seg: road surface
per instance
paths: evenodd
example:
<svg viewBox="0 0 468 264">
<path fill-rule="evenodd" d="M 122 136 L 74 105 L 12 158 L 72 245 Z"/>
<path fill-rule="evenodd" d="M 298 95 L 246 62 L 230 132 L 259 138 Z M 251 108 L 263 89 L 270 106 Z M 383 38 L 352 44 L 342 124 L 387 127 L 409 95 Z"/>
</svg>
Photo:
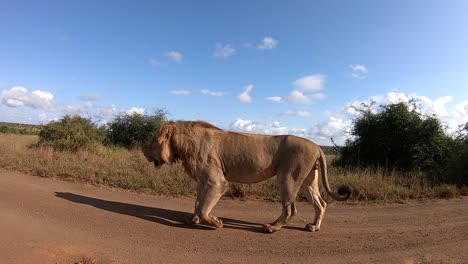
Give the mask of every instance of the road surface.
<svg viewBox="0 0 468 264">
<path fill-rule="evenodd" d="M 305 203 L 298 203 L 299 213 L 288 226 L 273 234 L 258 233 L 262 224 L 276 219 L 281 210 L 279 204 L 257 201 L 221 200 L 214 210 L 214 214 L 224 219 L 225 227 L 217 230 L 204 226 L 189 226 L 182 224 L 184 218 L 190 214 L 194 203 L 193 198 L 177 198 L 140 194 L 38 177 L 0 169 L 0 263 L 320 263 L 468 263 L 468 198 L 445 200 L 435 202 L 385 205 L 346 205 L 335 203 L 329 205 L 321 231 L 313 233 L 304 231 L 302 227 L 313 219 L 313 207 Z"/>
</svg>

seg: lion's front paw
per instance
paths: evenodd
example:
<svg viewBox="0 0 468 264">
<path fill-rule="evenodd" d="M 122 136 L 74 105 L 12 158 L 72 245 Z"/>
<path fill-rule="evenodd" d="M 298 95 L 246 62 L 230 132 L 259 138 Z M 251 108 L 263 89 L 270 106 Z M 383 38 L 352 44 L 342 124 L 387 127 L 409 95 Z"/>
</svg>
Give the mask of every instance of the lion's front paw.
<svg viewBox="0 0 468 264">
<path fill-rule="evenodd" d="M 196 215 L 192 216 L 194 217 L 190 217 L 188 216 L 184 218 L 184 222 L 189 225 L 196 225 L 201 223 L 201 219 Z"/>
<path fill-rule="evenodd" d="M 308 223 L 305 227 L 306 230 L 313 232 L 319 231 L 319 228 L 314 224 L 309 223 L 309 225 Z"/>
<path fill-rule="evenodd" d="M 194 215 L 191 221 L 193 223 L 191 224 L 197 225 L 195 224 L 199 224 L 201 223 L 201 219 L 196 215 Z"/>
<path fill-rule="evenodd" d="M 265 233 L 272 233 L 277 231 L 275 227 L 269 224 L 264 224 L 262 227 L 262 231 Z"/>
</svg>

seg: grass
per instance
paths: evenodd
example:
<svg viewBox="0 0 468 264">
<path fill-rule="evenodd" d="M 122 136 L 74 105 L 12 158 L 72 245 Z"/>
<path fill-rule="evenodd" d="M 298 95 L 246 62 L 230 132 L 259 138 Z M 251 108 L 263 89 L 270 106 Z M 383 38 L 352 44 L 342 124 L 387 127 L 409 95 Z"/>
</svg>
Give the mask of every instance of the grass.
<svg viewBox="0 0 468 264">
<path fill-rule="evenodd" d="M 97 146 L 90 150 L 81 150 L 74 153 L 70 152 L 59 152 L 47 147 L 32 147 L 38 140 L 38 136 L 30 135 L 0 134 L 0 167 L 12 170 L 21 171 L 43 177 L 53 177 L 71 181 L 76 181 L 156 194 L 182 196 L 195 196 L 196 182 L 185 174 L 183 168 L 180 164 L 173 166 L 164 166 L 156 171 L 152 164 L 147 162 L 141 151 Z M 468 193 L 467 187 L 458 188 L 453 185 L 432 185 L 423 173 L 413 173 L 404 175 L 395 173 L 385 176 L 382 171 L 358 170 L 342 170 L 329 166 L 329 180 L 333 190 L 340 185 L 345 184 L 351 186 L 354 191 L 352 201 L 375 202 L 402 202 L 413 199 L 453 198 Z M 225 195 L 229 197 L 256 198 L 274 201 L 279 201 L 279 196 L 274 178 L 261 183 L 249 185 L 232 184 Z M 329 164 L 332 157 L 328 157 Z"/>
</svg>

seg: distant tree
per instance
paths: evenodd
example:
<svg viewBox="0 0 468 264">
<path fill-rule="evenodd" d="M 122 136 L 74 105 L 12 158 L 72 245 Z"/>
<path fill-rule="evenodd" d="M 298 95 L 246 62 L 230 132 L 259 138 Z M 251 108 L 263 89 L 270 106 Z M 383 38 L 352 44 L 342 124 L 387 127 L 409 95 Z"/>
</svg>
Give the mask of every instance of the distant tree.
<svg viewBox="0 0 468 264">
<path fill-rule="evenodd" d="M 468 122 L 465 124 L 460 126 L 456 133 L 455 138 L 456 142 L 451 154 L 451 158 L 448 164 L 447 175 L 451 182 L 457 183 L 461 185 L 468 185 Z"/>
<path fill-rule="evenodd" d="M 138 113 L 118 115 L 115 119 L 108 124 L 108 136 L 106 142 L 108 144 L 131 149 L 138 147 L 143 147 L 148 144 L 149 140 L 153 137 L 154 134 L 158 132 L 163 122 L 167 121 L 167 114 L 164 110 L 158 109 L 152 114 L 138 114 Z"/>
<path fill-rule="evenodd" d="M 57 121 L 53 121 L 42 127 L 41 131 L 39 133 L 39 145 L 44 145 L 53 147 L 55 150 L 66 151 L 76 151 L 80 149 L 91 147 L 95 144 L 102 144 L 106 136 L 106 131 L 104 127 L 99 127 L 89 119 L 78 116 L 71 116 L 67 115 Z"/>
<path fill-rule="evenodd" d="M 337 163 L 343 166 L 360 167 L 379 167 L 388 170 L 397 170 L 402 171 L 421 170 L 425 171 L 438 170 L 450 159 L 450 152 L 453 146 L 453 139 L 446 135 L 440 121 L 434 116 L 426 116 L 420 113 L 418 103 L 413 101 L 409 103 L 399 103 L 380 106 L 380 111 L 376 113 L 371 110 L 372 103 L 360 109 L 361 117 L 355 120 L 351 132 L 352 138 L 347 141 L 341 152 L 340 158 Z"/>
</svg>

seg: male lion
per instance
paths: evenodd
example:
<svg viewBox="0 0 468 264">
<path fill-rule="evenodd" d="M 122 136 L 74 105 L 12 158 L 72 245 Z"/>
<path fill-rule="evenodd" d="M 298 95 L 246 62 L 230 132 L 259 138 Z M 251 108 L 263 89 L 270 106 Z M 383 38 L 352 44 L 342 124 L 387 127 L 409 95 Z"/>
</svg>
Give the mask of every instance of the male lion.
<svg viewBox="0 0 468 264">
<path fill-rule="evenodd" d="M 178 160 L 182 162 L 186 172 L 198 181 L 197 198 L 195 204 L 195 213 L 191 222 L 196 225 L 202 221 L 219 228 L 223 226 L 222 220 L 210 214 L 212 209 L 226 190 L 228 182 L 245 183 L 254 183 L 263 181 L 276 175 L 282 203 L 282 213 L 278 219 L 272 223 L 263 225 L 263 232 L 275 232 L 285 225 L 297 212 L 295 202 L 297 194 L 300 190 L 315 207 L 315 219 L 314 223 L 307 224 L 305 228 L 311 231 L 319 231 L 326 207 L 326 202 L 321 198 L 318 186 L 318 168 L 320 167 L 324 186 L 328 194 L 337 201 L 344 201 L 350 198 L 351 192 L 349 188 L 342 188 L 338 191 L 338 195 L 332 192 L 327 179 L 327 171 L 325 155 L 318 145 L 306 139 L 290 135 L 268 136 L 224 131 L 206 122 L 177 121 L 164 123 L 158 135 L 154 137 L 149 147 L 144 152 L 147 159 L 157 167 L 165 163 L 171 164 Z"/>
</svg>

